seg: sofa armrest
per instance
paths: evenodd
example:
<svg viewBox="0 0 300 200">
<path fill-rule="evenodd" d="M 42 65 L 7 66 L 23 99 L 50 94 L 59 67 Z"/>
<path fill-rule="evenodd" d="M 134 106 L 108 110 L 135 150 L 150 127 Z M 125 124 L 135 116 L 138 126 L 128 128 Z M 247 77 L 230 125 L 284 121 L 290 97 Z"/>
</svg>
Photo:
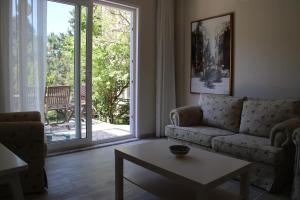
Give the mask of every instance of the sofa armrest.
<svg viewBox="0 0 300 200">
<path fill-rule="evenodd" d="M 200 125 L 202 120 L 203 114 L 200 106 L 185 106 L 187 107 L 182 107 L 174 109 L 170 112 L 170 119 L 173 125 L 180 126 L 195 126 Z"/>
<path fill-rule="evenodd" d="M 36 111 L 31 111 L 33 112 L 20 112 L 4 113 L 0 113 L 0 122 L 8 122 L 25 121 L 41 121 L 41 117 L 40 113 Z"/>
<path fill-rule="evenodd" d="M 296 163 L 295 164 L 298 176 L 300 177 L 300 127 L 296 129 L 295 130 L 293 133 L 293 134 L 292 138 L 294 143 L 296 147 L 296 161 L 295 159 Z"/>
<path fill-rule="evenodd" d="M 300 199 L 300 127 L 296 129 L 293 134 L 293 141 L 296 147 L 295 161 L 294 170 L 295 175 L 294 176 L 293 186 L 292 199 L 297 200 L 295 199 Z"/>
<path fill-rule="evenodd" d="M 291 119 L 284 121 L 275 125 L 271 130 L 270 138 L 271 140 L 271 145 L 277 147 L 284 147 L 289 145 L 292 144 L 292 135 L 295 129 L 299 127 L 300 127 L 300 118 L 291 118 Z"/>
<path fill-rule="evenodd" d="M 44 160 L 46 153 L 46 149 L 44 139 L 44 126 L 42 122 L 34 121 L 29 121 L 25 122 L 0 122 L 0 142 L 4 144 L 8 148 L 15 153 L 26 162 L 38 161 L 44 164 Z"/>
<path fill-rule="evenodd" d="M 293 142 L 296 144 L 294 145 L 299 145 L 300 148 L 300 124 L 298 128 L 294 130 L 293 135 Z"/>
</svg>

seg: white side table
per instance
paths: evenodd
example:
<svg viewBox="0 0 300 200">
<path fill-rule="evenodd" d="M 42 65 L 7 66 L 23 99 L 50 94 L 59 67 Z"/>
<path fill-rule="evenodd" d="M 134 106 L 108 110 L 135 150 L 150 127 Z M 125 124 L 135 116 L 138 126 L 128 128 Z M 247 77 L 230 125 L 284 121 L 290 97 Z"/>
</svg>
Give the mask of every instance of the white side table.
<svg viewBox="0 0 300 200">
<path fill-rule="evenodd" d="M 11 188 L 11 190 L 13 194 L 13 198 L 16 200 L 23 200 L 23 194 L 22 187 L 20 181 L 19 172 L 26 170 L 28 167 L 27 163 L 25 162 L 17 156 L 2 144 L 0 142 L 0 184 L 9 184 Z"/>
</svg>

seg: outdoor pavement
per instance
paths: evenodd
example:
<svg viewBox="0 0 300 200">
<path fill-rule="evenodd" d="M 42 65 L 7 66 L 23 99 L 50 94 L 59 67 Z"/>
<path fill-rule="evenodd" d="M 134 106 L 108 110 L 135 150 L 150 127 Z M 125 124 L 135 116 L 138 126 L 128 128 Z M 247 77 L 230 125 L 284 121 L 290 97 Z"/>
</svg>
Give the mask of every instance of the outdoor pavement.
<svg viewBox="0 0 300 200">
<path fill-rule="evenodd" d="M 92 122 L 92 140 L 95 141 L 103 140 L 130 135 L 130 125 L 120 125 L 112 124 L 93 119 Z M 46 125 L 45 126 L 45 133 L 47 137 L 47 141 L 50 142 L 60 141 L 65 140 L 76 139 L 75 129 L 76 131 L 75 122 L 73 118 L 68 124 Z M 86 122 L 82 120 L 81 125 L 81 129 L 82 131 L 81 138 L 86 138 Z M 69 128 L 68 130 L 68 126 L 69 124 Z"/>
</svg>

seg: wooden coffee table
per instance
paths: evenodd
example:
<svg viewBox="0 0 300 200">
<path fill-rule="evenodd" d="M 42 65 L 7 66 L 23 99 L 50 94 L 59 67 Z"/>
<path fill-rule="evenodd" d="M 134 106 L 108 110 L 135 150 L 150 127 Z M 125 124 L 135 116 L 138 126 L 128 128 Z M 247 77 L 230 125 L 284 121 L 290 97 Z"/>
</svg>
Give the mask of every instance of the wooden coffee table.
<svg viewBox="0 0 300 200">
<path fill-rule="evenodd" d="M 23 171 L 27 169 L 27 164 L 2 144 L 0 142 L 0 184 L 9 184 L 11 188 L 12 193 L 14 200 L 23 200 L 23 193 L 22 188 L 19 177 L 19 172 Z"/>
<path fill-rule="evenodd" d="M 157 141 L 125 147 L 115 148 L 115 190 L 116 200 L 123 200 L 123 183 L 124 179 L 164 199 L 195 199 L 199 200 L 214 199 L 242 199 L 247 200 L 249 197 L 249 189 L 250 183 L 249 178 L 249 174 L 251 170 L 251 163 L 241 160 L 196 148 L 192 148 L 188 155 L 181 157 L 177 157 L 170 153 L 169 146 L 177 143 L 165 140 L 157 140 Z M 240 175 L 240 194 L 233 195 L 217 187 L 223 183 Z M 129 168 L 132 173 L 124 174 L 124 160 L 127 160 L 125 165 L 129 164 Z"/>
</svg>

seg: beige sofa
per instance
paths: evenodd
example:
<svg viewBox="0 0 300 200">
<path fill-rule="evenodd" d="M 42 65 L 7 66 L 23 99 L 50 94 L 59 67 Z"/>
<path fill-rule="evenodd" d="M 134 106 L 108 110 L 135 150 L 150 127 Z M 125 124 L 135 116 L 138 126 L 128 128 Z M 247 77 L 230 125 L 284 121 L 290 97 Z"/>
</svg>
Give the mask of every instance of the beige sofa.
<svg viewBox="0 0 300 200">
<path fill-rule="evenodd" d="M 200 94 L 199 105 L 178 108 L 173 110 L 170 114 L 172 124 L 165 127 L 165 135 L 170 138 L 186 142 L 208 150 L 217 152 L 246 160 L 253 162 L 255 167 L 251 179 L 253 184 L 269 191 L 275 191 L 281 188 L 293 179 L 293 170 L 295 154 L 295 146 L 292 141 L 292 136 L 293 130 L 300 126 L 300 100 L 267 100 L 242 98 L 220 95 Z"/>
<path fill-rule="evenodd" d="M 41 117 L 39 112 L 19 112 L 17 113 L 0 113 L 0 142 L 8 148 L 22 159 L 28 164 L 28 170 L 21 173 L 21 182 L 25 193 L 34 193 L 43 192 L 47 186 L 47 179 L 46 174 L 44 169 L 45 163 L 45 159 L 47 151 L 47 147 L 44 141 L 44 125 L 41 121 Z M 2 192 L 0 187 L 0 197 Z"/>
<path fill-rule="evenodd" d="M 300 128 L 298 128 L 294 131 L 293 136 L 293 140 L 296 147 L 296 152 L 295 167 L 295 171 L 293 187 L 293 192 L 292 199 L 295 200 L 300 200 Z"/>
</svg>

